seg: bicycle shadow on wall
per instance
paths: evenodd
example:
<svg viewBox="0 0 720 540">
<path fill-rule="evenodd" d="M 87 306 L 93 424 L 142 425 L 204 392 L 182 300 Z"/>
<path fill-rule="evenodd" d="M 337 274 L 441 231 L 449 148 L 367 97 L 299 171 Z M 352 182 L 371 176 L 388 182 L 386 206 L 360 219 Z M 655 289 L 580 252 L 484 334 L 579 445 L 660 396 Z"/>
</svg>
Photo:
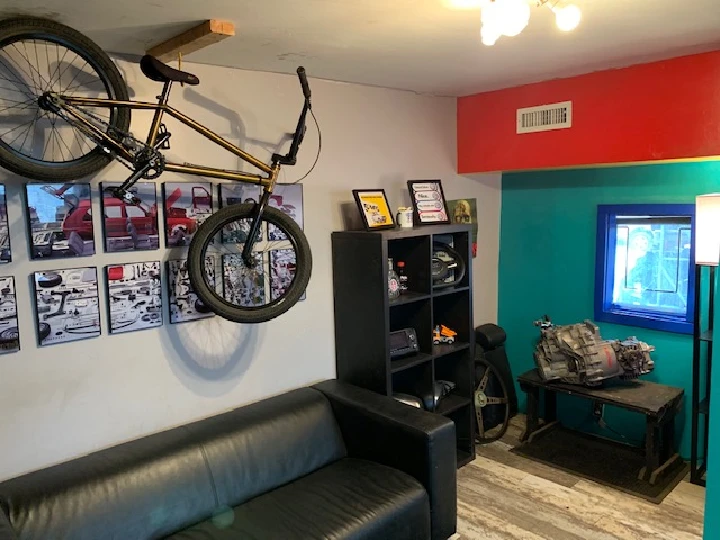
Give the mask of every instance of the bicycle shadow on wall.
<svg viewBox="0 0 720 540">
<path fill-rule="evenodd" d="M 161 343 L 173 372 L 184 385 L 196 394 L 208 397 L 217 397 L 231 391 L 242 378 L 257 355 L 262 330 L 259 325 L 244 325 L 231 323 L 215 315 L 204 319 L 178 324 L 166 324 L 161 335 Z"/>
</svg>

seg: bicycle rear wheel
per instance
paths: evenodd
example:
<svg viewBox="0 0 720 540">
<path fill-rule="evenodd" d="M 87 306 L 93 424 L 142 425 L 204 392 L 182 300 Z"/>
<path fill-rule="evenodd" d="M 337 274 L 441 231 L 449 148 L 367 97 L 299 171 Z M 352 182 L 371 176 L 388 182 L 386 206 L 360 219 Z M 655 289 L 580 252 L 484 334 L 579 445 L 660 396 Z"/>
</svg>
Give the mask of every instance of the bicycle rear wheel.
<svg viewBox="0 0 720 540">
<path fill-rule="evenodd" d="M 299 301 L 305 292 L 312 270 L 312 256 L 306 237 L 298 225 L 286 214 L 272 207 L 266 207 L 261 218 L 260 230 L 261 235 L 252 246 L 256 265 L 249 269 L 244 263 L 241 254 L 251 223 L 254 204 L 237 204 L 223 208 L 211 216 L 199 227 L 190 244 L 188 256 L 188 267 L 191 284 L 198 297 L 209 310 L 230 321 L 242 323 L 258 323 L 270 320 L 286 312 Z M 222 268 L 208 276 L 208 259 L 210 268 Z M 223 278 L 216 281 L 215 274 Z"/>
<path fill-rule="evenodd" d="M 0 166 L 27 178 L 57 182 L 77 179 L 93 174 L 108 165 L 112 157 L 80 130 L 52 112 L 41 108 L 37 101 L 46 91 L 68 97 L 90 97 L 121 100 L 128 100 L 127 87 L 114 63 L 94 42 L 76 30 L 50 20 L 28 17 L 0 20 Z M 109 133 L 128 132 L 131 111 L 127 108 L 84 108 L 83 112 L 99 127 Z"/>
</svg>

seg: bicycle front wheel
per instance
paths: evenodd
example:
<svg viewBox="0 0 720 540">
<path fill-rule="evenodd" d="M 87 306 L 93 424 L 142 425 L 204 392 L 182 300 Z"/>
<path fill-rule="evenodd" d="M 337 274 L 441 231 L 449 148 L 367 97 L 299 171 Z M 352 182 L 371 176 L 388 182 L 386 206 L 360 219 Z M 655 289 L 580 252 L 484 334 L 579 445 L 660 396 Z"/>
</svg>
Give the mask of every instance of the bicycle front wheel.
<svg viewBox="0 0 720 540">
<path fill-rule="evenodd" d="M 26 178 L 55 182 L 73 180 L 93 174 L 109 164 L 111 157 L 79 129 L 51 111 L 41 108 L 38 101 L 47 91 L 62 96 L 128 100 L 127 87 L 114 63 L 93 41 L 71 28 L 50 20 L 28 17 L 0 20 L 0 166 Z M 117 138 L 121 132 L 128 132 L 131 112 L 127 108 L 83 107 L 82 112 L 100 129 Z"/>
<path fill-rule="evenodd" d="M 312 272 L 312 256 L 306 237 L 298 225 L 286 214 L 272 207 L 266 207 L 261 217 L 260 234 L 253 247 L 254 265 L 246 267 L 241 255 L 251 224 L 255 204 L 237 204 L 223 208 L 211 216 L 199 227 L 190 244 L 188 256 L 188 266 L 190 282 L 197 296 L 209 310 L 230 321 L 241 323 L 259 323 L 268 321 L 286 312 L 298 302 L 304 294 Z M 218 281 L 214 276 L 222 276 Z"/>
</svg>

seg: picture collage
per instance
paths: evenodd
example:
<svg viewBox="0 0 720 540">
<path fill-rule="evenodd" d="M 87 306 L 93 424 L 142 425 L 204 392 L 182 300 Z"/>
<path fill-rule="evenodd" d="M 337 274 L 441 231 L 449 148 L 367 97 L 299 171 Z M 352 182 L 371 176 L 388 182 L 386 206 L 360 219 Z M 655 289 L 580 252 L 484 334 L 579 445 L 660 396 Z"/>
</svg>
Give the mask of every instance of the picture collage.
<svg viewBox="0 0 720 540">
<path fill-rule="evenodd" d="M 129 192 L 133 199 L 115 196 L 121 182 L 102 182 L 94 189 L 89 182 L 58 183 L 28 182 L 23 190 L 30 260 L 81 258 L 91 258 L 100 250 L 112 254 L 160 250 L 162 236 L 167 249 L 187 247 L 201 224 L 218 208 L 236 204 L 257 204 L 262 188 L 253 185 L 203 182 L 164 182 L 159 190 L 163 208 L 159 205 L 157 183 L 137 182 Z M 161 327 L 165 322 L 164 309 L 170 325 L 215 317 L 196 295 L 190 283 L 186 260 L 181 253 L 168 253 L 169 257 L 155 260 L 107 264 L 101 270 L 94 266 L 75 265 L 71 268 L 39 269 L 30 275 L 33 299 L 31 307 L 35 319 L 37 344 L 42 347 L 93 338 L 101 335 L 102 329 L 99 287 L 104 286 L 108 334 L 114 335 Z M 219 295 L 238 305 L 255 306 L 281 298 L 295 277 L 295 253 L 284 234 L 271 223 L 259 231 L 255 267 L 247 268 L 238 249 L 207 256 L 205 273 Z M 19 351 L 21 347 L 15 281 L 17 276 L 0 276 L 0 355 Z M 268 205 L 282 211 L 303 228 L 303 192 L 301 184 L 278 184 Z M 13 262 L 5 185 L 0 184 L 0 265 Z M 231 244 L 242 248 L 250 229 L 250 220 L 235 223 L 233 230 L 223 230 L 214 243 L 219 246 Z M 93 204 L 99 203 L 101 219 L 93 221 Z M 163 280 L 167 285 L 167 299 L 163 299 Z"/>
</svg>

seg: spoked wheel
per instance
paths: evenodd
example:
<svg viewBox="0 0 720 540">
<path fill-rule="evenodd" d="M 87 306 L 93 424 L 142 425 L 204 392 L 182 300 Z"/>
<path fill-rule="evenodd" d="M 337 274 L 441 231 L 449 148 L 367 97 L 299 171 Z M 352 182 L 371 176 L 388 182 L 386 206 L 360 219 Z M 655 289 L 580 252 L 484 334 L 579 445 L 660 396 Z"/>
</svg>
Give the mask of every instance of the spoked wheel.
<svg viewBox="0 0 720 540">
<path fill-rule="evenodd" d="M 489 443 L 500 439 L 507 430 L 509 422 L 509 402 L 506 384 L 495 369 L 483 357 L 476 357 L 475 361 L 476 377 L 476 384 L 474 396 L 477 424 L 478 428 L 477 437 L 477 442 L 481 444 Z"/>
<path fill-rule="evenodd" d="M 226 207 L 211 216 L 199 227 L 190 244 L 188 256 L 189 277 L 194 291 L 209 310 L 233 322 L 246 323 L 258 323 L 267 321 L 284 313 L 298 302 L 304 293 L 310 278 L 312 267 L 312 257 L 306 237 L 297 224 L 286 214 L 272 207 L 266 207 L 261 218 L 260 235 L 253 247 L 255 263 L 251 268 L 245 265 L 241 253 L 249 231 L 254 204 L 239 204 Z"/>
<path fill-rule="evenodd" d="M 98 46 L 85 36 L 73 29 L 49 20 L 34 18 L 16 18 L 0 21 L 0 166 L 27 178 L 50 181 L 65 181 L 83 177 L 96 172 L 108 164 L 111 157 L 77 127 L 39 104 L 39 99 L 47 92 L 67 97 L 87 97 L 123 100 L 128 100 L 127 88 L 116 66 Z M 84 116 L 103 131 L 115 135 L 117 131 L 127 132 L 130 121 L 130 110 L 125 108 L 82 107 Z"/>
</svg>

